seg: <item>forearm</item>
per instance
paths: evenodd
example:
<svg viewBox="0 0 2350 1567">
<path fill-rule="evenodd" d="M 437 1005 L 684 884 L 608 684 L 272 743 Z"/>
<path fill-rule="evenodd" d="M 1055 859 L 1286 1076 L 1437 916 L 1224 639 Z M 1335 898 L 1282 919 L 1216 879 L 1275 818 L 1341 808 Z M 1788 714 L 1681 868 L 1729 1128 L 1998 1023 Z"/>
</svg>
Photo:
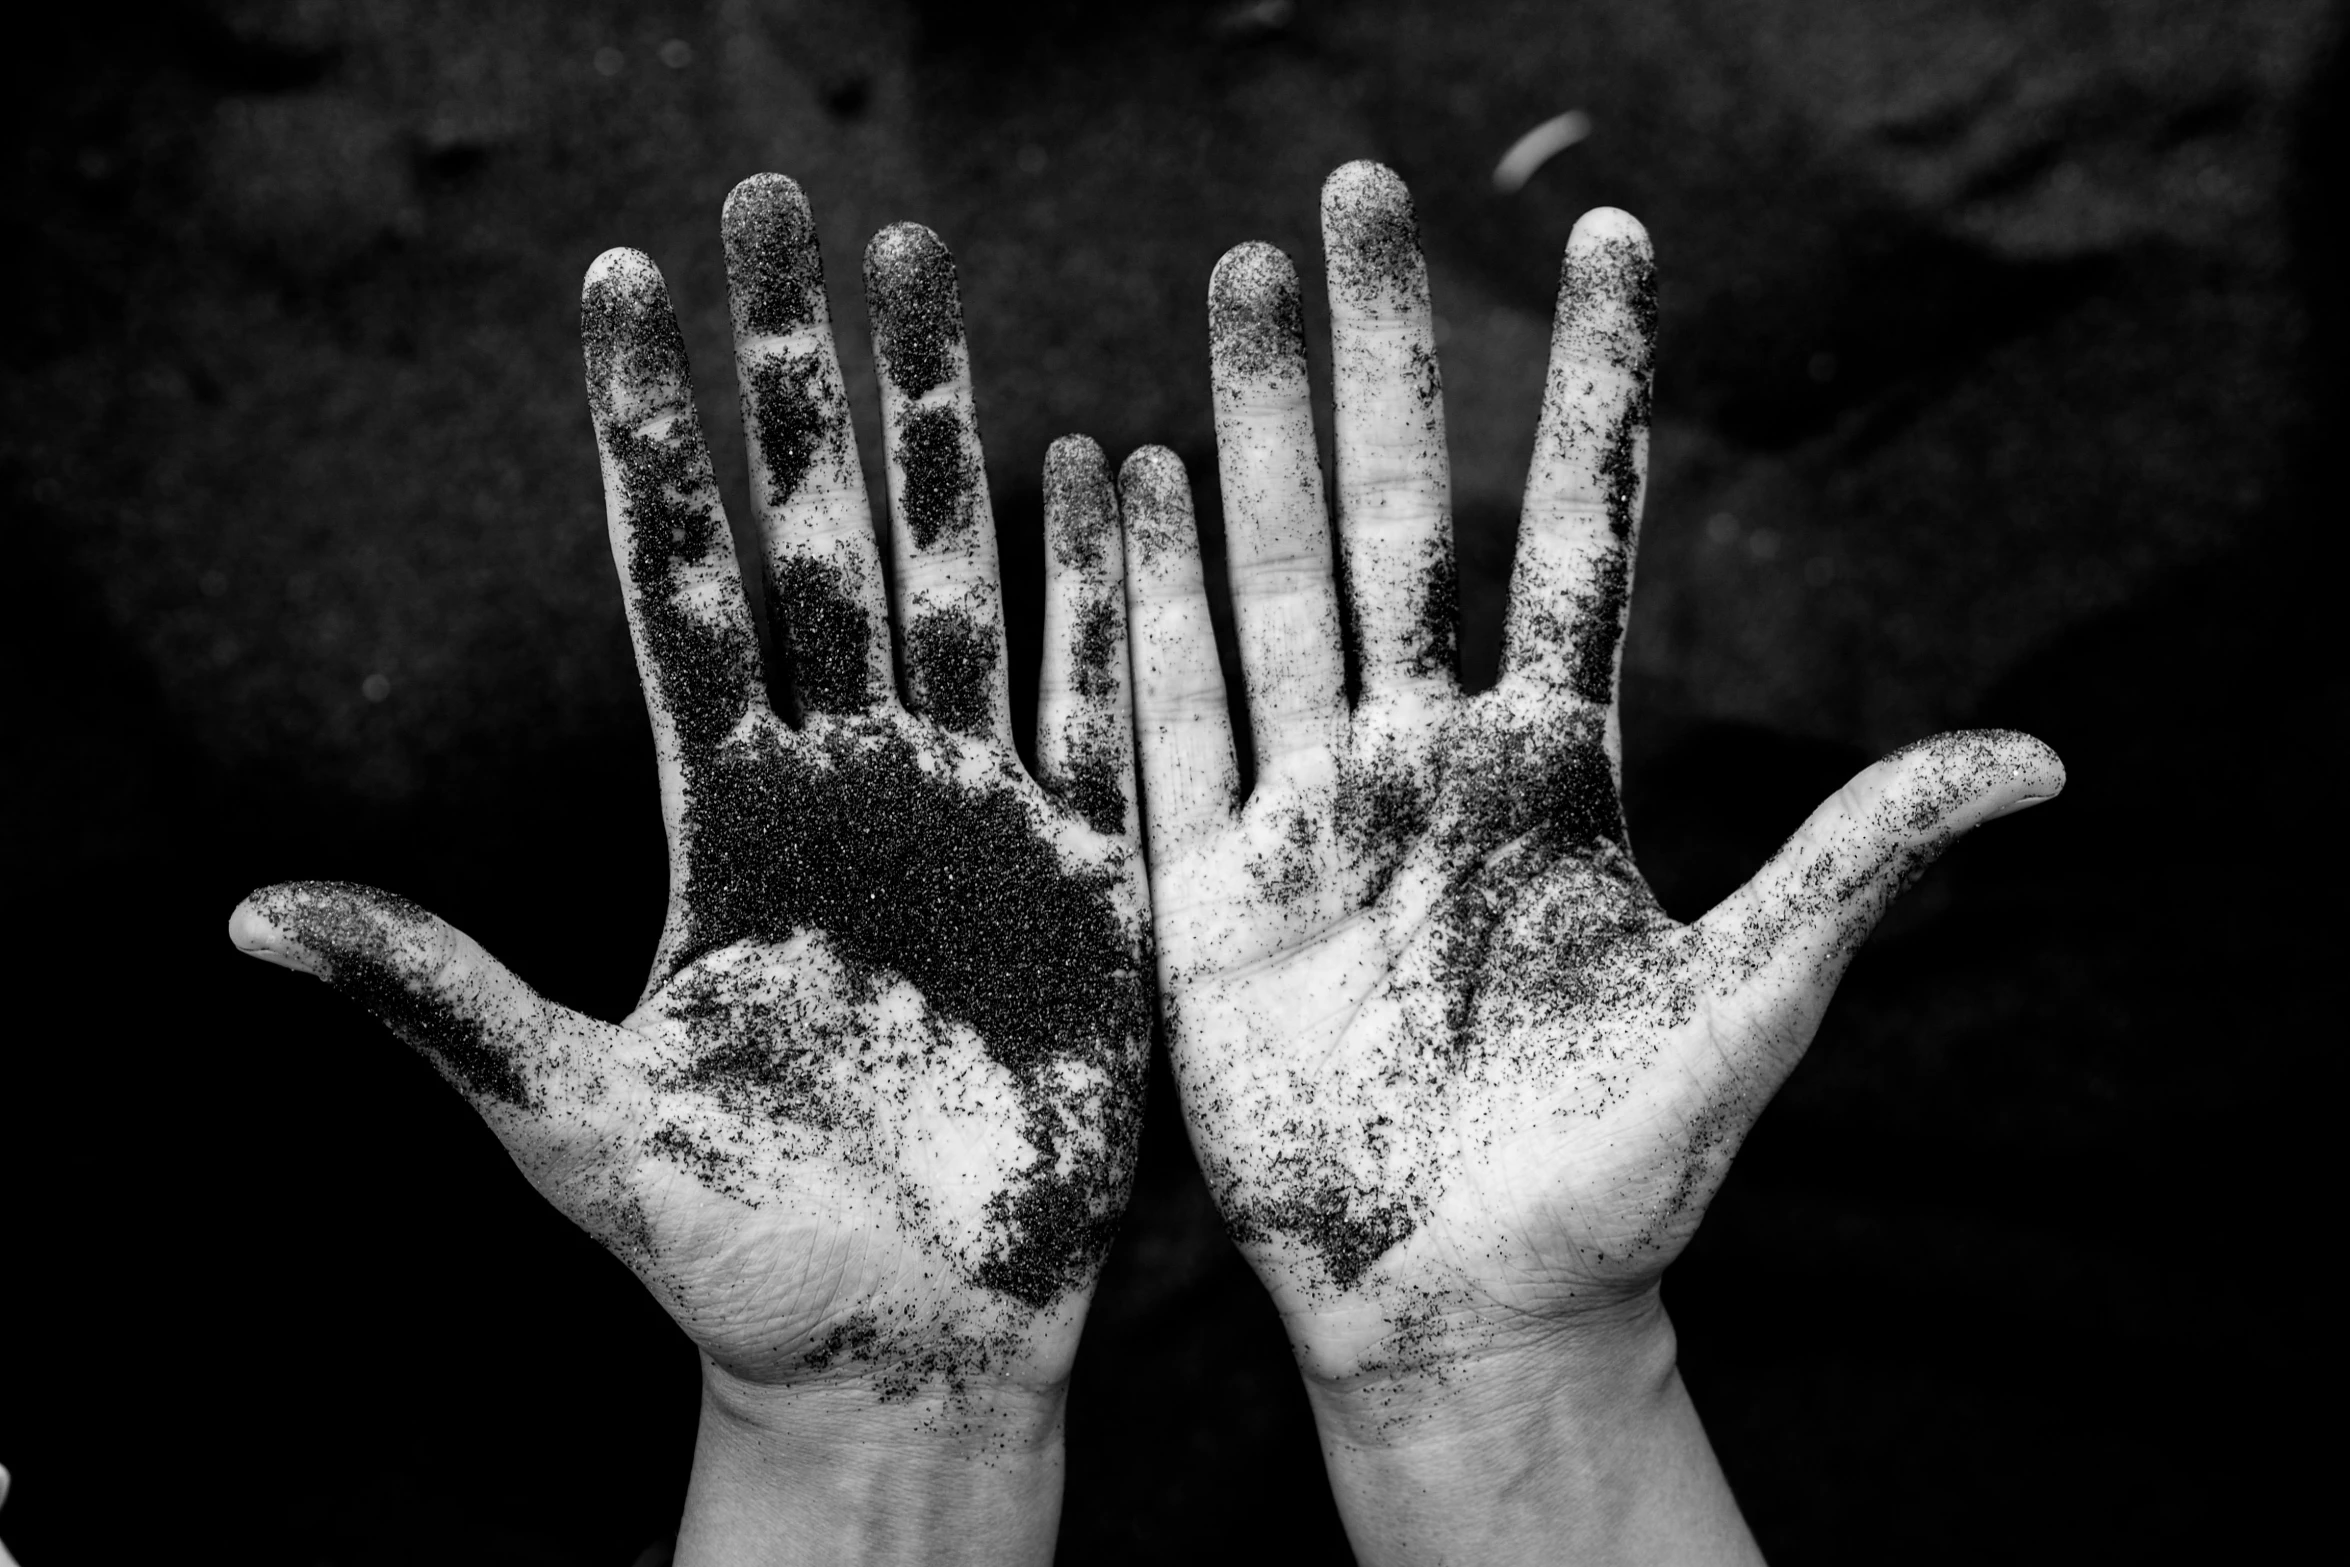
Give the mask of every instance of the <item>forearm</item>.
<svg viewBox="0 0 2350 1567">
<path fill-rule="evenodd" d="M 881 1402 L 877 1391 L 836 1388 L 794 1393 L 750 1389 L 706 1368 L 699 1432 L 676 1558 L 678 1567 L 775 1567 L 782 1564 L 905 1562 L 1048 1562 L 1056 1539 L 1064 1471 L 1061 1393 L 980 1397 L 952 1410 L 926 1402 Z"/>
<path fill-rule="evenodd" d="M 1634 1321 L 1587 1342 L 1563 1338 L 1451 1365 L 1421 1386 L 1308 1383 L 1332 1484 L 1358 1558 L 1367 1566 L 1413 1563 L 1729 1564 L 1761 1561 L 1676 1367 L 1674 1333 L 1659 1304 Z"/>
</svg>

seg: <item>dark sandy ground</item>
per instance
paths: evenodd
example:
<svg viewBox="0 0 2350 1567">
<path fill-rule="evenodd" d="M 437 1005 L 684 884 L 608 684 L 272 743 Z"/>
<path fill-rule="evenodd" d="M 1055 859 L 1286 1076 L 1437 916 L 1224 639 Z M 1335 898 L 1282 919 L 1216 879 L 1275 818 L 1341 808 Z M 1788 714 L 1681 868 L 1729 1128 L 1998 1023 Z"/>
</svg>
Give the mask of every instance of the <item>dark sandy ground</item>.
<svg viewBox="0 0 2350 1567">
<path fill-rule="evenodd" d="M 1645 867 L 1676 913 L 1697 914 L 1870 755 L 1940 726 L 1994 722 L 2042 734 L 2071 767 L 2067 796 L 1951 855 L 1875 942 L 1667 1288 L 1691 1381 L 1748 1514 L 1777 1561 L 2147 1558 L 2282 1526 L 2302 1486 L 2285 1426 L 2322 1338 L 2311 1231 L 2326 1138 L 2314 985 L 2338 863 L 2321 769 L 2342 710 L 2332 599 L 2312 538 L 2338 509 L 2342 50 L 2318 0 L 1995 4 L 1724 0 L 1205 5 L 150 3 L 19 21 L 8 46 L 0 483 L 9 550 L 6 876 L 19 975 L 0 1067 L 0 1458 L 18 1477 L 1 1531 L 26 1562 L 614 1563 L 657 1560 L 682 1494 L 695 1394 L 691 1352 L 623 1271 L 543 1208 L 428 1067 L 320 990 L 233 958 L 219 927 L 247 887 L 294 874 L 379 881 L 456 920 L 554 997 L 616 1017 L 634 1000 L 662 907 L 653 773 L 604 535 L 575 338 L 579 273 L 608 244 L 649 249 L 678 298 L 723 483 L 744 516 L 716 210 L 735 179 L 792 173 L 814 199 L 869 465 L 879 460 L 857 255 L 883 222 L 919 217 L 957 250 L 1007 568 L 1015 661 L 1034 669 L 1039 462 L 1053 436 L 1167 443 L 1212 474 L 1203 308 L 1207 268 L 1232 242 L 1269 238 L 1318 271 L 1315 190 L 1338 161 L 1382 157 L 1414 185 L 1441 318 L 1472 679 L 1489 678 L 1561 242 L 1579 210 L 1607 201 L 1650 224 L 1666 281 L 1653 478 L 1627 664 L 1628 809 Z M 1072 1412 L 1065 1561 L 1344 1561 L 1305 1410 L 1268 1305 L 1218 1231 L 1162 1092 L 1136 1204 L 1091 1323 Z M 1521 130 L 1576 107 L 1594 130 L 1509 197 L 1487 175 Z"/>
</svg>

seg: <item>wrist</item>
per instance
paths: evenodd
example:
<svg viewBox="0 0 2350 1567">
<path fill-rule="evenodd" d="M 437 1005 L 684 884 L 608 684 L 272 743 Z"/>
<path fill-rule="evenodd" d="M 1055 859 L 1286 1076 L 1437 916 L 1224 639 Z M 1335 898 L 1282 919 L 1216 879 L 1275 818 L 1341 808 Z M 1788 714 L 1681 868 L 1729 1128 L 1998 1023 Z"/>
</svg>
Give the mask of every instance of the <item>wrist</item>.
<svg viewBox="0 0 2350 1567">
<path fill-rule="evenodd" d="M 1428 1367 L 1389 1367 L 1345 1377 L 1307 1377 L 1307 1386 L 1335 1494 L 1360 1560 L 1367 1564 L 1457 1559 L 1493 1562 L 1747 1562 L 1759 1560 L 1678 1373 L 1675 1333 L 1654 1289 L 1566 1327 L 1554 1324 Z"/>
<path fill-rule="evenodd" d="M 1639 1402 L 1677 1366 L 1677 1336 L 1654 1284 L 1566 1320 L 1523 1313 L 1501 1322 L 1488 1315 L 1429 1323 L 1409 1339 L 1390 1330 L 1367 1365 L 1360 1349 L 1370 1334 L 1347 1318 L 1292 1317 L 1287 1324 L 1319 1422 L 1369 1447 L 1424 1447 L 1476 1441 L 1488 1433 L 1505 1442 L 1494 1421 L 1542 1421 L 1562 1406 L 1592 1411 Z M 1415 1354 L 1413 1340 L 1429 1346 Z"/>
<path fill-rule="evenodd" d="M 1066 1383 L 1041 1388 L 1001 1383 L 905 1397 L 873 1384 L 839 1382 L 784 1388 L 748 1384 L 705 1361 L 700 1426 L 676 1560 L 680 1567 L 746 1567 L 801 1562 L 1049 1561 L 1057 1530 L 1064 1466 L 1062 1436 Z"/>
</svg>

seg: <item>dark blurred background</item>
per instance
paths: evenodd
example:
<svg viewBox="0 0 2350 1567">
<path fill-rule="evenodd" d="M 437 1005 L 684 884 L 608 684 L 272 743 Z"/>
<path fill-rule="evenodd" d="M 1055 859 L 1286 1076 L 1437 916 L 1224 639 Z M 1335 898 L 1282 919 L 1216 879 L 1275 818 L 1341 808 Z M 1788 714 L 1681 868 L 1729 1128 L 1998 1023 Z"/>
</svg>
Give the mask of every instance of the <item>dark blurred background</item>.
<svg viewBox="0 0 2350 1567">
<path fill-rule="evenodd" d="M 1778 1562 L 2158 1557 L 2282 1532 L 2314 1483 L 2318 1290 L 2320 902 L 2341 883 L 2320 780 L 2343 707 L 2312 534 L 2339 507 L 2342 49 L 2320 0 L 1373 0 L 1369 3 L 434 4 L 421 0 L 46 5 L 8 25 L 0 486 L 8 546 L 5 883 L 19 973 L 0 1068 L 0 1458 L 18 1477 L 0 1532 L 30 1567 L 207 1558 L 265 1563 L 657 1563 L 675 1528 L 697 1397 L 691 1351 L 629 1277 L 542 1205 L 430 1069 L 324 991 L 233 956 L 222 922 L 248 887 L 291 875 L 379 881 L 453 918 L 557 999 L 616 1017 L 634 1002 L 663 906 L 654 774 L 607 552 L 575 339 L 579 274 L 609 244 L 647 248 L 671 279 L 737 523 L 743 489 L 716 212 L 740 176 L 788 171 L 815 203 L 869 466 L 879 457 L 857 257 L 882 223 L 919 217 L 957 250 L 1021 660 L 1034 665 L 1039 465 L 1052 436 L 1173 444 L 1203 485 L 1213 473 L 1202 296 L 1220 251 L 1262 237 L 1318 275 L 1317 184 L 1341 160 L 1381 157 L 1415 188 L 1441 322 L 1472 681 L 1489 680 L 1561 244 L 1577 212 L 1605 201 L 1644 217 L 1661 258 L 1665 344 L 1625 700 L 1628 807 L 1643 862 L 1670 909 L 1695 916 L 1872 753 L 1953 724 L 2028 728 L 2066 757 L 2068 794 L 1952 853 L 1874 941 L 1667 1288 L 1693 1389 L 1756 1532 Z M 1064 1561 L 1345 1561 L 1301 1395 L 1269 1306 L 1215 1225 L 1161 1080 L 1137 1200 L 1089 1327 L 1072 1407 Z M 1490 171 L 1521 132 L 1575 109 L 1591 133 L 1505 195 Z"/>
</svg>

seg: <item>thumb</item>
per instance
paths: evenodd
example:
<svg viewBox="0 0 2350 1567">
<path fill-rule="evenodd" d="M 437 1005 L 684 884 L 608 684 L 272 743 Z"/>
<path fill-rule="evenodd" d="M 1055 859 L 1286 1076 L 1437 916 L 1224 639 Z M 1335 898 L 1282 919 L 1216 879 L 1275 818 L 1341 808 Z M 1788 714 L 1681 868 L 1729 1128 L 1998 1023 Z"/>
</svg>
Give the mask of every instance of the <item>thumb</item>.
<svg viewBox="0 0 2350 1567">
<path fill-rule="evenodd" d="M 2063 766 L 2051 748 L 2029 736 L 2001 729 L 1945 733 L 1900 749 L 1865 769 L 1821 805 L 1755 876 L 1698 922 L 1698 931 L 1716 964 L 1716 1014 L 1779 1055 L 1782 1076 L 1806 1048 L 1850 959 L 1892 903 L 1956 839 L 1981 824 L 2053 798 L 2066 782 Z"/>
<path fill-rule="evenodd" d="M 362 1006 L 436 1066 L 519 1155 L 522 1125 L 543 1121 L 556 1106 L 575 1111 L 601 1097 L 598 1063 L 618 1029 L 543 999 L 466 935 L 404 898 L 359 885 L 339 882 L 293 882 L 258 890 L 239 904 L 229 919 L 230 941 L 249 955 L 317 977 Z"/>
</svg>

